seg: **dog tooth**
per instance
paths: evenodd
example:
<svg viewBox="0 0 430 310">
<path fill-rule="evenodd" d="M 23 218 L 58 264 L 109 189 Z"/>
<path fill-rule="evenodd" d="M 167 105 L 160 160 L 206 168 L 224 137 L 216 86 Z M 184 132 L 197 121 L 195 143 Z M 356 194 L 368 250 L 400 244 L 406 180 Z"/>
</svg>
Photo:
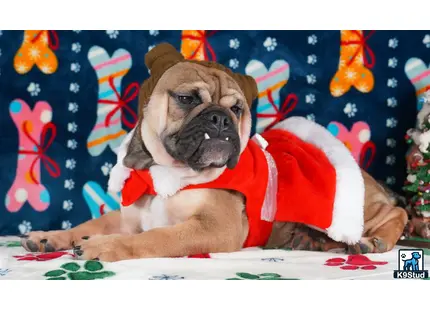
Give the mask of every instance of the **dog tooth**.
<svg viewBox="0 0 430 310">
<path fill-rule="evenodd" d="M 206 140 L 211 138 L 210 137 L 208 134 L 209 133 L 205 133 L 204 137 Z"/>
</svg>

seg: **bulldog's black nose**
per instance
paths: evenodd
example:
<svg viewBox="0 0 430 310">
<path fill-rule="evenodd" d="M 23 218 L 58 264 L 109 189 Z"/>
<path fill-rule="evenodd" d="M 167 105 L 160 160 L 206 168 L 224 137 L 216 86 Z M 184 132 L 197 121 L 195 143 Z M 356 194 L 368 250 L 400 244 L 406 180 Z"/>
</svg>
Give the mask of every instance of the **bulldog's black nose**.
<svg viewBox="0 0 430 310">
<path fill-rule="evenodd" d="M 229 128 L 230 124 L 230 120 L 228 116 L 222 111 L 212 111 L 208 116 L 209 120 L 217 127 L 220 132 L 221 132 Z"/>
</svg>

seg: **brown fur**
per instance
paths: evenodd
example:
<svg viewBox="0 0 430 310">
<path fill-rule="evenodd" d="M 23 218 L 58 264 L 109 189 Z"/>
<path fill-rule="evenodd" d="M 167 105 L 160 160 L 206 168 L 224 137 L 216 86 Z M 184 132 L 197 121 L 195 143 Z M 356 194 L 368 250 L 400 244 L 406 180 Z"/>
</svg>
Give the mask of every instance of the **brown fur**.
<svg viewBox="0 0 430 310">
<path fill-rule="evenodd" d="M 91 220 L 67 231 L 33 232 L 21 242 L 26 249 L 43 251 L 75 248 L 75 252 L 83 259 L 98 259 L 108 261 L 150 257 L 171 257 L 214 252 L 229 252 L 239 250 L 246 238 L 248 231 L 248 224 L 242 195 L 231 191 L 211 189 L 181 191 L 167 199 L 165 203 L 171 225 L 167 227 L 156 228 L 143 232 L 138 214 L 148 204 L 152 202 L 153 196 L 144 196 L 132 206 L 105 215 L 98 219 Z M 137 130 L 128 149 L 128 154 L 123 163 L 131 168 L 143 169 L 155 163 L 180 169 L 187 180 L 200 183 L 214 180 L 225 168 L 211 168 L 196 173 L 171 157 L 166 151 L 162 143 L 164 136 L 177 131 L 205 107 L 215 104 L 228 108 L 242 100 L 244 111 L 240 118 L 232 117 L 240 137 L 242 152 L 248 142 L 251 123 L 251 114 L 244 94 L 238 84 L 229 74 L 217 69 L 189 62 L 177 64 L 171 67 L 160 77 L 148 103 L 144 106 Z M 406 224 L 407 218 L 405 211 L 392 205 L 386 192 L 371 176 L 363 172 L 366 193 L 364 214 L 365 225 L 361 244 L 348 247 L 353 251 L 385 252 L 392 249 L 399 238 Z M 279 247 L 292 246 L 298 249 L 329 250 L 337 246 L 346 246 L 338 243 L 328 246 L 328 237 L 318 232 L 304 244 L 296 241 L 295 236 L 301 236 L 295 223 L 276 223 L 267 247 Z M 204 102 L 188 114 L 179 108 L 169 95 L 168 91 L 187 91 L 191 89 L 197 89 Z M 88 240 L 82 238 L 90 235 Z"/>
</svg>

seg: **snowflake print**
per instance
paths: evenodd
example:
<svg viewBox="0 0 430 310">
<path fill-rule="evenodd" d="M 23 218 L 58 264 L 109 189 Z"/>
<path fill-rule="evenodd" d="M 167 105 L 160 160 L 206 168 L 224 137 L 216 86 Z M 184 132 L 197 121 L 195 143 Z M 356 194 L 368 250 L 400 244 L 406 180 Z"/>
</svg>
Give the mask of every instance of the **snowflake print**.
<svg viewBox="0 0 430 310">
<path fill-rule="evenodd" d="M 388 44 L 389 47 L 393 49 L 397 48 L 398 44 L 398 39 L 396 38 L 391 38 L 393 39 L 389 39 Z"/>
<path fill-rule="evenodd" d="M 229 42 L 229 47 L 233 49 L 238 49 L 240 46 L 240 41 L 236 38 L 232 39 L 230 39 Z"/>
<path fill-rule="evenodd" d="M 397 179 L 393 176 L 390 176 L 386 178 L 386 184 L 391 185 L 395 184 L 396 180 Z"/>
<path fill-rule="evenodd" d="M 102 173 L 106 176 L 108 176 L 109 175 L 111 170 L 113 166 L 112 163 L 105 162 L 103 166 L 101 168 Z"/>
<path fill-rule="evenodd" d="M 310 121 L 316 122 L 315 121 L 315 116 L 312 112 L 311 114 L 309 114 L 305 117 Z"/>
<path fill-rule="evenodd" d="M 70 71 L 71 70 L 73 72 L 78 73 L 80 70 L 80 64 L 78 63 L 71 63 Z"/>
<path fill-rule="evenodd" d="M 72 190 L 74 188 L 75 184 L 75 182 L 71 179 L 66 179 L 64 183 L 64 188 L 69 189 L 67 190 Z"/>
<path fill-rule="evenodd" d="M 386 127 L 391 128 L 393 128 L 397 126 L 397 120 L 395 118 L 391 117 L 392 118 L 388 118 L 386 121 Z"/>
<path fill-rule="evenodd" d="M 345 106 L 344 110 L 343 110 L 346 115 L 351 118 L 352 117 L 354 117 L 357 111 L 357 109 L 356 104 L 352 103 L 347 103 Z"/>
<path fill-rule="evenodd" d="M 78 127 L 76 123 L 74 122 L 70 123 L 69 122 L 67 127 L 69 132 L 75 133 L 77 131 Z"/>
<path fill-rule="evenodd" d="M 18 62 L 16 68 L 17 72 L 22 74 L 28 70 L 28 66 L 24 63 L 22 62 Z"/>
<path fill-rule="evenodd" d="M 73 43 L 71 47 L 72 51 L 76 53 L 79 53 L 81 51 L 81 47 L 80 43 L 76 42 L 77 43 Z"/>
<path fill-rule="evenodd" d="M 388 107 L 392 107 L 393 108 L 397 106 L 397 99 L 393 97 L 389 98 L 387 100 L 387 105 Z"/>
<path fill-rule="evenodd" d="M 352 81 L 351 82 L 355 80 L 357 76 L 357 72 L 353 69 L 349 68 L 345 71 L 345 77 L 348 81 Z"/>
<path fill-rule="evenodd" d="M 149 34 L 152 36 L 158 36 L 159 32 L 158 30 L 149 30 Z"/>
<path fill-rule="evenodd" d="M 317 37 L 315 34 L 311 34 L 313 35 L 308 36 L 308 44 L 313 45 L 314 45 L 318 42 Z"/>
<path fill-rule="evenodd" d="M 65 221 L 63 221 L 61 226 L 63 230 L 69 230 L 72 226 L 71 222 L 67 220 Z"/>
<path fill-rule="evenodd" d="M 315 65 L 317 62 L 317 56 L 313 54 L 309 55 L 308 54 L 307 60 L 308 64 Z"/>
<path fill-rule="evenodd" d="M 235 58 L 234 59 L 230 59 L 229 64 L 230 67 L 234 69 L 237 69 L 239 65 L 239 61 Z"/>
<path fill-rule="evenodd" d="M 429 34 L 425 35 L 425 36 L 423 40 L 423 44 L 428 48 L 430 48 L 430 34 Z"/>
<path fill-rule="evenodd" d="M 396 145 L 396 140 L 392 139 L 393 138 L 388 138 L 386 141 L 386 143 L 387 147 L 394 148 Z"/>
<path fill-rule="evenodd" d="M 260 259 L 263 261 L 270 262 L 281 262 L 285 260 L 282 258 L 278 258 L 274 257 L 272 258 L 264 258 Z"/>
<path fill-rule="evenodd" d="M 398 61 L 396 57 L 393 57 L 389 59 L 388 62 L 388 67 L 392 68 L 396 68 L 398 63 Z"/>
<path fill-rule="evenodd" d="M 70 112 L 75 113 L 78 111 L 78 104 L 74 102 L 69 102 L 68 109 Z"/>
<path fill-rule="evenodd" d="M 30 94 L 32 96 L 37 96 L 40 92 L 41 90 L 39 84 L 31 82 L 27 88 L 27 90 Z"/>
<path fill-rule="evenodd" d="M 394 165 L 396 161 L 396 159 L 394 155 L 389 155 L 386 157 L 386 161 L 385 161 L 387 165 Z"/>
<path fill-rule="evenodd" d="M 312 85 L 316 83 L 316 76 L 313 74 L 309 74 L 311 75 L 307 75 L 306 78 L 307 79 L 307 83 Z"/>
<path fill-rule="evenodd" d="M 272 51 L 276 48 L 277 44 L 277 42 L 276 38 L 267 37 L 265 41 L 263 42 L 263 46 L 266 47 L 267 51 Z"/>
<path fill-rule="evenodd" d="M 357 88 L 360 92 L 365 93 L 369 92 L 369 88 L 370 88 L 368 84 L 366 83 L 361 83 L 357 85 Z"/>
<path fill-rule="evenodd" d="M 118 37 L 119 34 L 119 31 L 117 30 L 106 30 L 106 34 L 110 37 L 108 38 L 115 39 Z"/>
<path fill-rule="evenodd" d="M 344 92 L 344 89 L 342 87 L 338 86 L 336 87 L 334 87 L 332 92 L 333 96 L 337 97 L 341 96 Z"/>
<path fill-rule="evenodd" d="M 316 99 L 314 94 L 310 93 L 311 94 L 307 94 L 305 97 L 305 102 L 309 104 L 311 104 L 315 103 Z"/>
<path fill-rule="evenodd" d="M 22 235 L 23 233 L 23 235 L 28 233 L 32 230 L 32 226 L 30 222 L 25 220 L 23 221 L 22 222 L 22 223 L 18 225 L 18 230 L 19 230 Z"/>
<path fill-rule="evenodd" d="M 76 160 L 74 159 L 67 159 L 65 165 L 66 168 L 72 170 L 76 167 Z"/>
<path fill-rule="evenodd" d="M 69 90 L 74 93 L 80 92 L 79 91 L 79 85 L 76 83 L 71 83 L 69 87 Z"/>
<path fill-rule="evenodd" d="M 53 72 L 52 67 L 48 64 L 44 63 L 46 64 L 41 65 L 41 68 L 40 69 L 43 73 L 48 74 Z"/>
<path fill-rule="evenodd" d="M 67 143 L 67 147 L 73 150 L 76 149 L 78 144 L 76 140 L 74 139 L 70 139 L 72 140 L 68 140 Z"/>
<path fill-rule="evenodd" d="M 66 211 L 71 211 L 73 207 L 73 202 L 70 200 L 67 200 L 63 201 L 63 209 Z"/>
<path fill-rule="evenodd" d="M 29 48 L 28 52 L 28 56 L 31 60 L 35 61 L 39 59 L 40 57 L 41 52 L 39 48 L 37 46 L 33 46 Z"/>
<path fill-rule="evenodd" d="M 387 85 L 388 87 L 392 88 L 396 88 L 397 86 L 397 80 L 394 78 L 390 78 L 389 80 L 388 78 Z"/>
<path fill-rule="evenodd" d="M 7 269 L 0 268 L 0 276 L 4 276 L 8 274 L 10 271 L 11 270 Z"/>
<path fill-rule="evenodd" d="M 183 280 L 184 278 L 184 277 L 176 275 L 171 275 L 161 274 L 163 275 L 153 276 L 148 279 L 151 280 Z"/>
</svg>

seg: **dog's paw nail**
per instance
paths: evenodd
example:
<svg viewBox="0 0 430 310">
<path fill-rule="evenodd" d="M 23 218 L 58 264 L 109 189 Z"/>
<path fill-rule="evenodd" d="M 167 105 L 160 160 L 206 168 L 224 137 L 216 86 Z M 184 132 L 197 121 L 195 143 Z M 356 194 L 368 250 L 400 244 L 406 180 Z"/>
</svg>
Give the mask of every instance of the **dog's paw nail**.
<svg viewBox="0 0 430 310">
<path fill-rule="evenodd" d="M 41 238 L 40 243 L 45 244 L 46 244 L 48 240 L 46 239 L 42 239 Z"/>
<path fill-rule="evenodd" d="M 81 248 L 81 246 L 74 246 L 74 250 L 80 250 Z"/>
<path fill-rule="evenodd" d="M 359 246 L 361 254 L 365 254 L 370 252 L 370 250 L 369 246 L 365 245 L 367 244 L 361 243 L 360 242 Z"/>
<path fill-rule="evenodd" d="M 87 240 L 89 239 L 89 236 L 84 236 L 80 239 Z"/>
<path fill-rule="evenodd" d="M 98 258 L 95 258 L 91 260 L 95 261 L 100 261 L 100 259 Z"/>
<path fill-rule="evenodd" d="M 74 252 L 74 254 L 78 256 L 82 256 L 83 255 L 83 251 L 78 249 L 79 250 L 75 249 Z"/>
<path fill-rule="evenodd" d="M 17 237 L 25 239 L 29 238 L 29 236 L 30 235 L 22 234 Z"/>
<path fill-rule="evenodd" d="M 45 246 L 45 252 L 55 252 L 55 248 L 50 244 L 48 242 Z"/>
<path fill-rule="evenodd" d="M 28 248 L 31 252 L 36 252 L 39 250 L 39 246 L 38 248 L 37 244 L 30 240 L 27 240 L 26 244 Z"/>
</svg>

